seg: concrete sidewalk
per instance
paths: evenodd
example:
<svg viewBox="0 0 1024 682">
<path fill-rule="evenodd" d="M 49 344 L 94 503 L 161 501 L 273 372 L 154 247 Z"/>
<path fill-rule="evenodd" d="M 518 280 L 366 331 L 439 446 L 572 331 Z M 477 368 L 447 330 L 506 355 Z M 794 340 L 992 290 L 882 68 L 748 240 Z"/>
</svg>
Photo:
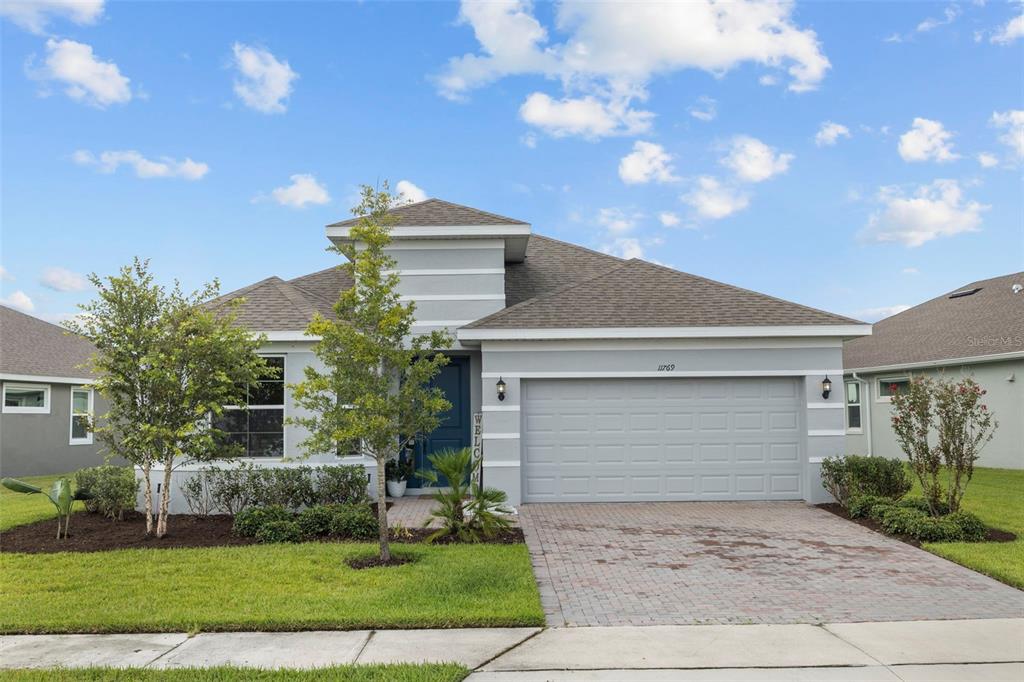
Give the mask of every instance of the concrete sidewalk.
<svg viewBox="0 0 1024 682">
<path fill-rule="evenodd" d="M 937 680 L 1024 680 L 1024 619 L 1008 619 L 827 624 L 823 625 L 731 625 L 563 628 L 519 628 L 268 633 L 147 634 L 133 635 L 16 635 L 0 637 L 0 668 L 101 666 L 169 668 L 227 665 L 269 668 L 309 668 L 349 663 L 458 661 L 476 672 L 468 678 L 476 682 L 521 682 L 547 680 L 631 680 L 655 682 L 666 680 Z"/>
</svg>

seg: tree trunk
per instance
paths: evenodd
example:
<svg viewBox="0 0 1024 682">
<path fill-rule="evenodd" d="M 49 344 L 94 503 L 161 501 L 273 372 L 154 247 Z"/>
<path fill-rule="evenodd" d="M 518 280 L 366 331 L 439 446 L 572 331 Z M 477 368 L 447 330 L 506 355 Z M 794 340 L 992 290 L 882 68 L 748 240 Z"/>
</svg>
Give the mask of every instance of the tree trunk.
<svg viewBox="0 0 1024 682">
<path fill-rule="evenodd" d="M 387 516 L 386 488 L 385 471 L 385 459 L 382 457 L 377 457 L 377 501 L 378 513 L 380 557 L 383 562 L 390 562 L 391 558 L 389 543 L 389 532 Z"/>
<path fill-rule="evenodd" d="M 156 531 L 157 538 L 161 538 L 167 533 L 167 519 L 169 507 L 170 489 L 173 471 L 172 466 L 173 459 L 168 458 L 164 463 L 164 469 L 163 484 L 161 494 L 158 521 Z"/>
<path fill-rule="evenodd" d="M 146 519 L 146 535 L 152 535 L 154 530 L 152 514 L 153 510 L 153 503 L 151 483 L 150 478 L 151 468 L 151 464 L 148 460 L 142 467 L 144 475 L 144 511 Z"/>
</svg>

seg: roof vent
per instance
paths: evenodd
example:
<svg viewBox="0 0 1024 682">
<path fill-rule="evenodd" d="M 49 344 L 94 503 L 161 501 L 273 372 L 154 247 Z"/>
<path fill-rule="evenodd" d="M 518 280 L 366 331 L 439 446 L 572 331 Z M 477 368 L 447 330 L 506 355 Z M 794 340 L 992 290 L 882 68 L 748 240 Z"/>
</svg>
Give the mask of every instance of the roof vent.
<svg viewBox="0 0 1024 682">
<path fill-rule="evenodd" d="M 970 296 L 976 293 L 982 289 L 981 287 L 976 288 L 958 291 L 953 293 L 948 296 L 949 299 L 952 299 Z"/>
<path fill-rule="evenodd" d="M 1017 283 L 1016 283 L 1012 285 L 1012 290 L 1014 294 L 1018 294 L 1024 291 L 1024 285 Z"/>
</svg>

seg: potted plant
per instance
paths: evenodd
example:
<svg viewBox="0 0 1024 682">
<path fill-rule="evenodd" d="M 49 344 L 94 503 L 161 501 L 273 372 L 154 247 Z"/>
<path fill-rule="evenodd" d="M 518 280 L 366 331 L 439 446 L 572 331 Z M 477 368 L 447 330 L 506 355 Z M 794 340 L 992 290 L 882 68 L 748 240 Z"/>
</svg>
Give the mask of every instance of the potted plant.
<svg viewBox="0 0 1024 682">
<path fill-rule="evenodd" d="M 414 463 L 411 451 L 405 451 L 386 463 L 385 468 L 387 490 L 388 496 L 395 498 L 401 498 L 405 493 L 408 479 L 414 474 Z"/>
</svg>

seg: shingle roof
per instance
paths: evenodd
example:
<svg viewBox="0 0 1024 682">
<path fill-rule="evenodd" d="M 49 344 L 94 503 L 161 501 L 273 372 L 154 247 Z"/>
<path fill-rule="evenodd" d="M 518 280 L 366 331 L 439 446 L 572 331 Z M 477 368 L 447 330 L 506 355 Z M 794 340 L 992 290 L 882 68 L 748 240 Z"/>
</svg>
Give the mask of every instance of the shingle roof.
<svg viewBox="0 0 1024 682">
<path fill-rule="evenodd" d="M 510 306 L 574 282 L 590 278 L 620 265 L 624 261 L 615 257 L 534 233 L 529 240 L 524 262 L 505 264 L 505 287 L 506 305 Z"/>
<path fill-rule="evenodd" d="M 322 295 L 323 281 L 329 279 L 324 270 L 307 276 L 315 284 L 300 286 L 274 276 L 209 301 L 206 305 L 216 310 L 225 309 L 226 304 L 238 298 L 245 298 L 237 310 L 237 323 L 253 331 L 304 331 L 316 311 L 325 316 L 333 316 L 332 306 L 337 297 L 329 298 Z"/>
<path fill-rule="evenodd" d="M 470 324 L 466 328 L 530 329 L 573 328 L 741 326 L 862 324 L 851 319 L 639 260 L 634 258 L 602 274 L 517 304 Z"/>
<path fill-rule="evenodd" d="M 83 366 L 96 348 L 85 338 L 70 334 L 60 327 L 0 305 L 0 373 L 56 377 L 85 378 L 94 375 Z"/>
<path fill-rule="evenodd" d="M 447 201 L 432 198 L 423 201 L 405 205 L 392 210 L 388 213 L 398 218 L 398 226 L 455 226 L 478 225 L 525 225 L 525 222 Z M 345 227 L 357 225 L 359 217 L 333 223 L 327 227 Z"/>
<path fill-rule="evenodd" d="M 872 336 L 855 339 L 844 343 L 844 368 L 855 369 L 985 356 L 1023 350 L 1019 340 L 1024 338 L 1024 291 L 1013 293 L 1013 284 L 1024 285 L 1024 271 L 968 284 L 874 324 Z M 980 289 L 972 295 L 949 298 L 952 293 Z"/>
</svg>

